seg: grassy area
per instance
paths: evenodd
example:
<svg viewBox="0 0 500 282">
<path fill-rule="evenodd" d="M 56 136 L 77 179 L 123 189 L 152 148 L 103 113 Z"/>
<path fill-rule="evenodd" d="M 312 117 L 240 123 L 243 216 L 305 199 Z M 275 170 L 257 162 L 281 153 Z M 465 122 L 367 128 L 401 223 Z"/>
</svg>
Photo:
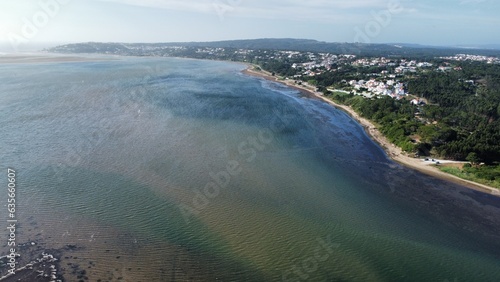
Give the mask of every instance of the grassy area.
<svg viewBox="0 0 500 282">
<path fill-rule="evenodd" d="M 441 171 L 460 177 L 460 178 L 472 181 L 490 186 L 495 188 L 500 189 L 500 166 L 492 166 L 470 167 L 464 167 L 463 169 L 452 167 L 441 166 L 439 167 Z"/>
</svg>

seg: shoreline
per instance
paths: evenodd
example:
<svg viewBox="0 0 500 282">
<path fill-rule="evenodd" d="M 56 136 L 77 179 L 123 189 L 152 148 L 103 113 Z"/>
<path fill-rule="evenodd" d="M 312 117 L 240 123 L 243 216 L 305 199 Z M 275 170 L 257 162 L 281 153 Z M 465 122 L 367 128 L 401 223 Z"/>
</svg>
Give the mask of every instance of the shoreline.
<svg viewBox="0 0 500 282">
<path fill-rule="evenodd" d="M 279 80 L 278 78 L 263 70 L 258 71 L 253 69 L 255 66 L 247 63 L 247 68 L 241 72 L 245 74 L 256 77 L 260 77 L 271 81 L 280 83 L 306 93 L 313 97 L 321 100 L 345 112 L 360 124 L 371 139 L 381 146 L 388 158 L 404 166 L 418 171 L 427 175 L 458 184 L 470 189 L 495 196 L 500 197 L 500 190 L 483 184 L 463 179 L 458 177 L 441 171 L 437 168 L 425 163 L 420 159 L 412 158 L 404 155 L 401 149 L 390 142 L 376 127 L 371 121 L 361 116 L 348 106 L 339 104 L 323 96 L 310 86 L 296 85 L 293 80 Z"/>
</svg>

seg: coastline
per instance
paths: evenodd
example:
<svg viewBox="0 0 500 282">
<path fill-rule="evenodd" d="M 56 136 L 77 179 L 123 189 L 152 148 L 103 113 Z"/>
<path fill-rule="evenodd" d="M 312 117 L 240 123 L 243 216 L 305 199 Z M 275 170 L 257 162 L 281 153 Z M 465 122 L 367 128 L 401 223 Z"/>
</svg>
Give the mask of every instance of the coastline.
<svg viewBox="0 0 500 282">
<path fill-rule="evenodd" d="M 500 197 L 500 190 L 486 185 L 463 179 L 458 177 L 441 171 L 435 167 L 425 163 L 420 159 L 412 158 L 404 155 L 401 149 L 390 142 L 376 127 L 373 123 L 366 118 L 362 117 L 349 106 L 339 104 L 323 96 L 310 86 L 299 85 L 295 84 L 293 80 L 279 80 L 278 78 L 263 70 L 258 71 L 253 69 L 255 66 L 251 64 L 247 64 L 247 69 L 241 71 L 245 74 L 284 84 L 297 90 L 302 91 L 331 105 L 336 108 L 343 110 L 360 124 L 368 135 L 383 148 L 387 156 L 394 161 L 404 166 L 418 171 L 427 175 L 458 184 L 471 189 L 495 196 Z"/>
</svg>

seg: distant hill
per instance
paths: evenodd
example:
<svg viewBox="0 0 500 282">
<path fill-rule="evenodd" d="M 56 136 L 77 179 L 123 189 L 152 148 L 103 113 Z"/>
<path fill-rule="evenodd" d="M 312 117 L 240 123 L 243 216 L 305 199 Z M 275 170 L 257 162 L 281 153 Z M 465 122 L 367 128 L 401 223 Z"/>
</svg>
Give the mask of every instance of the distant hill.
<svg viewBox="0 0 500 282">
<path fill-rule="evenodd" d="M 462 53 L 466 50 L 468 54 L 484 55 L 491 56 L 500 56 L 500 50 L 484 49 L 467 49 L 455 47 L 436 47 L 411 44 L 375 44 L 353 43 L 331 43 L 305 39 L 258 39 L 238 40 L 207 42 L 182 42 L 160 43 L 85 43 L 71 44 L 59 46 L 49 49 L 50 52 L 95 53 L 115 53 L 122 54 L 127 52 L 131 48 L 145 48 L 152 47 L 156 48 L 177 46 L 192 47 L 201 47 L 224 48 L 247 49 L 286 50 L 295 51 L 341 54 L 353 54 L 365 56 L 397 56 L 420 57 L 426 57 L 447 56 Z"/>
</svg>

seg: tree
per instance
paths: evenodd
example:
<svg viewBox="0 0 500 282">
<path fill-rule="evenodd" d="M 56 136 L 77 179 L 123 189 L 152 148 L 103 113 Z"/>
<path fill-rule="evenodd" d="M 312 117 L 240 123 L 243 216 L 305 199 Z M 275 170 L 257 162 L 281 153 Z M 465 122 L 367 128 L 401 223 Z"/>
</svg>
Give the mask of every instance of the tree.
<svg viewBox="0 0 500 282">
<path fill-rule="evenodd" d="M 480 160 L 478 156 L 475 152 L 471 152 L 467 155 L 466 160 L 470 162 L 474 165 L 478 165 L 480 162 Z"/>
</svg>

